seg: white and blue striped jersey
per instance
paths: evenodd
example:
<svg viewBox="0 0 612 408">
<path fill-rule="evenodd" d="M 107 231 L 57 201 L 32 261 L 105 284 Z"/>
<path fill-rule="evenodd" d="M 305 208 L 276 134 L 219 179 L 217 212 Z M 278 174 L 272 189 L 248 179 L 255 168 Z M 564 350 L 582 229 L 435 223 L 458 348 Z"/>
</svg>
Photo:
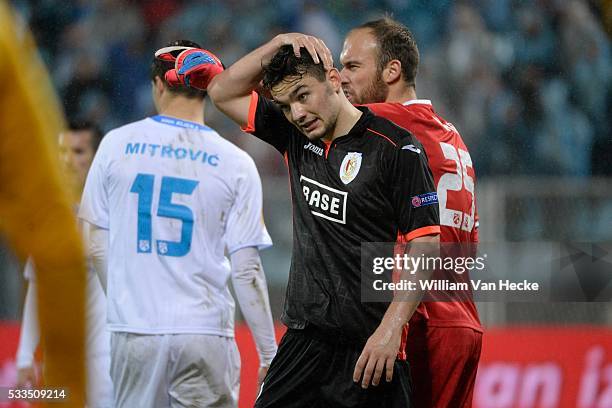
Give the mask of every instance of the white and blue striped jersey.
<svg viewBox="0 0 612 408">
<path fill-rule="evenodd" d="M 113 130 L 102 141 L 89 173 L 82 198 L 79 217 L 92 224 L 109 230 L 107 299 L 109 330 L 146 334 L 188 333 L 233 336 L 234 302 L 228 289 L 230 274 L 228 254 L 245 247 L 263 248 L 272 245 L 263 221 L 261 182 L 253 161 L 247 154 L 206 126 L 169 117 L 158 115 Z"/>
</svg>

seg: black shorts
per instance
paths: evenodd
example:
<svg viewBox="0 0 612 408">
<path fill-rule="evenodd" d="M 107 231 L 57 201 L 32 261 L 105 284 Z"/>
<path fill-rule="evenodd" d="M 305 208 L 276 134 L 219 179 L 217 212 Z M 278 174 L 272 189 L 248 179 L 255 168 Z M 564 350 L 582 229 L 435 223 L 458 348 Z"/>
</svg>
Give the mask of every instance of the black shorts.
<svg viewBox="0 0 612 408">
<path fill-rule="evenodd" d="M 360 383 L 354 383 L 352 378 L 355 366 L 362 350 L 361 346 L 333 340 L 321 335 L 315 329 L 295 330 L 289 329 L 282 339 L 277 353 L 264 380 L 263 387 L 255 404 L 255 408 L 333 408 L 337 407 L 382 408 L 410 408 L 411 383 L 408 362 L 395 360 L 392 382 L 387 383 L 383 376 L 378 386 L 370 386 L 366 389 L 362 389 Z"/>
</svg>

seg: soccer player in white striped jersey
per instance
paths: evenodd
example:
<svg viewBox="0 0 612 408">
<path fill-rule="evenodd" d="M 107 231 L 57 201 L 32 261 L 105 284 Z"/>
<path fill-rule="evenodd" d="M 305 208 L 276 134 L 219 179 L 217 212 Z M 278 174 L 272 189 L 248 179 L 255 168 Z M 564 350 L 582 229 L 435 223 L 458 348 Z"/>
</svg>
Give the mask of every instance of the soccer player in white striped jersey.
<svg viewBox="0 0 612 408">
<path fill-rule="evenodd" d="M 243 151 L 224 139 L 204 124 L 204 92 L 182 87 L 171 87 L 165 79 L 166 73 L 174 68 L 177 55 L 198 44 L 180 40 L 156 52 L 151 71 L 153 98 L 159 114 L 116 129 L 108 133 L 101 144 L 87 179 L 79 215 L 87 224 L 90 255 L 107 289 L 109 328 L 111 332 L 111 371 L 117 407 L 237 407 L 240 363 L 234 336 L 234 302 L 228 288 L 230 277 L 245 318 L 254 336 L 260 360 L 260 377 L 264 375 L 276 349 L 267 289 L 258 250 L 272 245 L 263 221 L 261 183 L 253 160 Z"/>
</svg>

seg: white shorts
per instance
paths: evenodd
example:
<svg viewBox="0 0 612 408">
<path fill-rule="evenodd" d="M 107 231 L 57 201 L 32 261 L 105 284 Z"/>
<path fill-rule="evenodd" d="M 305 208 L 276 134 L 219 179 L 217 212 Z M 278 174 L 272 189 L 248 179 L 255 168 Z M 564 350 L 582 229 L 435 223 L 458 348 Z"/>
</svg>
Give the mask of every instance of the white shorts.
<svg viewBox="0 0 612 408">
<path fill-rule="evenodd" d="M 145 335 L 120 332 L 112 332 L 111 337 L 111 377 L 113 381 L 115 408 L 209 407 L 236 408 L 238 403 L 240 367 L 240 358 L 234 338 L 209 335 L 175 334 L 159 335 Z"/>
</svg>

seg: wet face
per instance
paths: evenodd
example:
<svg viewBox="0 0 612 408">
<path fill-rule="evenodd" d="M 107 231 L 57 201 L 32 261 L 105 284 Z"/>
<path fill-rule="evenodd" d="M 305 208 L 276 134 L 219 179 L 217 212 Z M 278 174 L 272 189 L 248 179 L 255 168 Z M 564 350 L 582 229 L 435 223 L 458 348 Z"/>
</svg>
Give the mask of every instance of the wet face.
<svg viewBox="0 0 612 408">
<path fill-rule="evenodd" d="M 369 29 L 358 29 L 351 32 L 345 40 L 343 49 L 340 57 L 340 61 L 343 66 L 341 73 L 342 85 L 345 94 L 351 103 L 358 104 L 385 102 L 389 92 L 388 85 L 382 80 L 382 73 L 379 69 L 378 64 L 378 43 L 371 33 Z"/>
<path fill-rule="evenodd" d="M 271 93 L 274 100 L 280 107 L 288 121 L 298 128 L 310 140 L 316 140 L 331 135 L 335 126 L 340 106 L 340 102 L 337 94 L 340 90 L 340 81 L 337 71 L 332 75 L 336 79 L 329 79 L 322 81 L 308 74 L 300 77 L 288 77 L 271 89 Z"/>
<path fill-rule="evenodd" d="M 66 154 L 65 159 L 70 168 L 74 171 L 80 185 L 84 185 L 88 172 L 93 160 L 95 153 L 93 145 L 93 135 L 91 131 L 87 130 L 80 130 L 76 131 L 69 131 L 62 134 L 61 137 L 60 142 Z"/>
</svg>

